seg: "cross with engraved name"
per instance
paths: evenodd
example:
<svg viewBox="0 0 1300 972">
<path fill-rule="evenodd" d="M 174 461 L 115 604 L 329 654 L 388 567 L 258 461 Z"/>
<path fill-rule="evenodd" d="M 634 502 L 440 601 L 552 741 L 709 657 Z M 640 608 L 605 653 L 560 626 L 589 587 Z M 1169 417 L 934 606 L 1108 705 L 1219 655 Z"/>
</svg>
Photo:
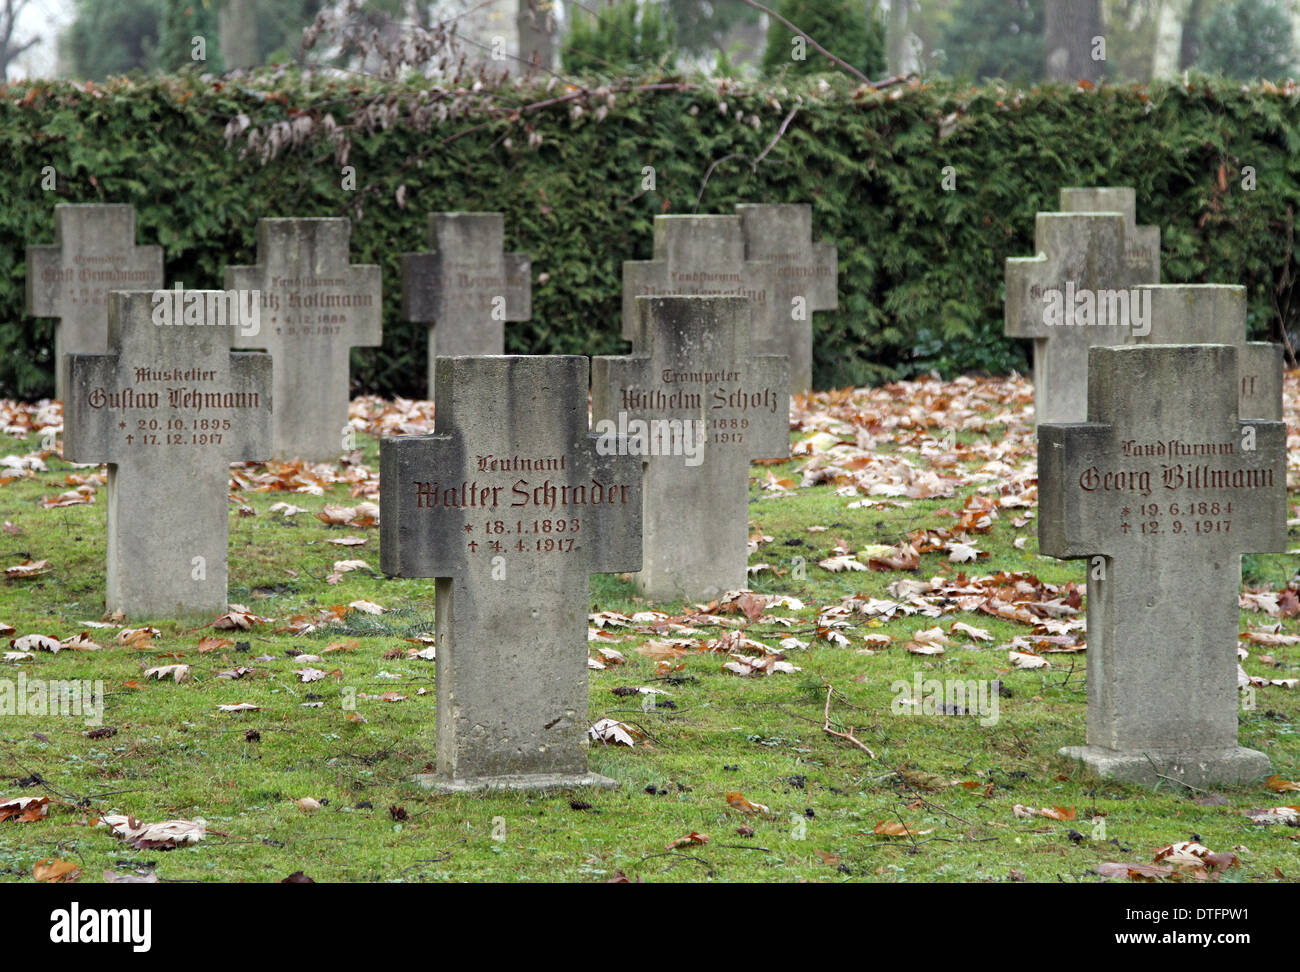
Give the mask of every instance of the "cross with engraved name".
<svg viewBox="0 0 1300 972">
<path fill-rule="evenodd" d="M 1187 783 L 1244 782 L 1267 773 L 1270 764 L 1264 754 L 1238 746 L 1236 653 L 1241 554 L 1285 550 L 1287 535 L 1285 425 L 1280 421 L 1238 418 L 1237 348 L 1220 345 L 1094 347 L 1089 355 L 1088 422 L 1039 425 L 1039 552 L 1058 558 L 1089 558 L 1087 587 L 1088 667 L 1087 745 L 1061 751 L 1100 775 L 1153 784 L 1161 774 Z"/>
<path fill-rule="evenodd" d="M 656 599 L 706 600 L 747 585 L 749 472 L 752 459 L 788 457 L 789 445 L 788 358 L 754 353 L 751 336 L 753 305 L 742 297 L 644 297 L 636 299 L 637 330 L 631 355 L 592 358 L 592 413 L 595 432 L 624 436 L 644 462 L 643 569 L 637 576 L 638 589 Z"/>
<path fill-rule="evenodd" d="M 1161 234 L 1158 226 L 1136 224 L 1136 191 L 1131 187 L 1066 187 L 1059 191 L 1060 212 L 1076 213 L 1097 212 L 1120 212 L 1125 218 L 1125 259 L 1133 272 L 1141 275 L 1150 274 L 1154 283 L 1159 281 L 1160 242 Z"/>
<path fill-rule="evenodd" d="M 1238 412 L 1241 418 L 1282 420 L 1283 362 L 1279 346 L 1269 342 L 1251 342 L 1246 339 L 1246 292 L 1244 286 L 1207 284 L 1171 284 L 1167 285 L 1143 285 L 1135 289 L 1150 296 L 1150 329 L 1147 335 L 1130 335 L 1134 344 L 1226 344 L 1238 348 L 1239 400 Z"/>
<path fill-rule="evenodd" d="M 442 212 L 429 214 L 427 232 L 431 252 L 402 254 L 402 294 L 403 320 L 428 324 L 428 394 L 434 393 L 436 358 L 469 355 L 501 355 L 504 351 L 504 322 L 527 321 L 531 316 L 531 261 L 525 254 L 504 252 L 504 218 L 502 213 Z"/>
<path fill-rule="evenodd" d="M 1098 293 L 1129 289 L 1143 283 L 1159 283 L 1158 238 L 1154 258 L 1142 264 L 1125 255 L 1133 249 L 1126 213 L 1105 211 L 1080 213 L 1040 212 L 1036 215 L 1035 236 L 1036 257 L 1007 259 L 1005 266 L 1005 332 L 1008 336 L 1032 339 L 1036 422 L 1080 421 L 1086 414 L 1086 368 L 1089 347 L 1127 343 L 1129 329 L 1125 323 L 1100 323 L 1075 317 L 1076 298 L 1090 295 L 1096 307 Z M 1048 312 L 1053 296 L 1071 322 L 1051 321 Z"/>
<path fill-rule="evenodd" d="M 217 302 L 228 299 L 223 291 L 184 291 L 183 299 L 191 302 L 188 317 L 178 316 L 180 297 L 175 290 L 116 292 L 109 295 L 107 354 L 70 354 L 64 361 L 69 394 L 65 404 L 64 459 L 81 463 L 107 463 L 107 609 L 135 618 L 220 613 L 226 611 L 229 464 L 270 458 L 271 356 L 231 350 L 234 327 L 217 325 Z M 168 323 L 157 323 L 162 300 Z"/>
<path fill-rule="evenodd" d="M 135 246 L 135 211 L 130 204 L 59 204 L 55 206 L 55 244 L 27 246 L 26 311 L 36 317 L 56 317 L 54 360 L 57 398 L 65 400 L 63 358 L 68 352 L 104 353 L 107 347 L 107 296 L 110 291 L 160 288 L 164 285 L 163 252 L 161 246 Z"/>
<path fill-rule="evenodd" d="M 756 331 L 752 337 L 756 353 L 787 355 L 790 363 L 790 394 L 801 394 L 812 390 L 813 329 L 812 312 L 820 310 L 834 310 L 838 304 L 838 271 L 837 248 L 834 243 L 812 241 L 811 206 L 807 204 L 739 204 L 735 209 L 741 219 L 747 259 L 773 263 L 775 267 L 774 308 L 777 313 L 756 318 L 758 324 L 779 323 L 779 329 L 771 333 Z"/>
<path fill-rule="evenodd" d="M 581 356 L 484 356 L 440 358 L 437 369 L 435 433 L 387 438 L 381 442 L 381 566 L 390 577 L 436 577 L 437 773 L 418 780 L 441 791 L 492 788 L 544 789 L 612 782 L 587 771 L 587 622 L 590 574 L 638 570 L 641 563 L 641 478 L 639 461 L 631 455 L 600 455 L 587 424 L 588 362 Z"/>
<path fill-rule="evenodd" d="M 772 262 L 747 259 L 742 219 L 736 215 L 661 215 L 654 218 L 653 258 L 648 261 L 624 261 L 622 275 L 622 337 L 630 341 L 635 339 L 638 329 L 636 299 L 642 296 L 743 296 L 754 305 L 752 333 L 770 335 L 785 334 L 788 312 L 776 307 L 777 267 Z"/>
<path fill-rule="evenodd" d="M 267 349 L 275 362 L 274 379 L 273 455 L 277 458 L 300 458 L 313 461 L 333 458 L 349 448 L 343 443 L 350 398 L 350 359 L 352 346 L 376 346 L 382 343 L 381 274 L 379 266 L 349 264 L 350 220 L 340 217 L 321 218 L 263 218 L 258 221 L 257 265 L 225 268 L 225 286 L 233 291 L 260 291 L 260 332 L 239 331 L 235 347 Z"/>
</svg>

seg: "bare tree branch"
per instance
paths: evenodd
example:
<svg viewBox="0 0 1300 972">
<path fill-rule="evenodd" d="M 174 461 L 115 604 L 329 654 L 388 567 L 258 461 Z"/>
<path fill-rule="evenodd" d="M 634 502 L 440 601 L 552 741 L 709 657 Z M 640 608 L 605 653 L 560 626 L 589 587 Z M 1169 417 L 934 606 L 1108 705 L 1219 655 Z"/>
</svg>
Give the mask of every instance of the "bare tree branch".
<svg viewBox="0 0 1300 972">
<path fill-rule="evenodd" d="M 806 40 L 810 46 L 866 84 L 872 84 L 871 79 L 856 68 L 831 53 L 820 45 L 814 39 L 792 23 L 774 11 L 755 0 L 742 0 L 748 5 L 770 16 Z"/>
</svg>

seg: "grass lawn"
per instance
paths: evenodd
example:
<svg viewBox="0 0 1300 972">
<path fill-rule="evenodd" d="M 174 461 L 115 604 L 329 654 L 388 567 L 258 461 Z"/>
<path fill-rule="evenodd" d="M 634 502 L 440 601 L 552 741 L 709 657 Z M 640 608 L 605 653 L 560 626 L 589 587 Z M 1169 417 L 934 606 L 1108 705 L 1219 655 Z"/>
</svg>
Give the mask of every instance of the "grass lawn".
<svg viewBox="0 0 1300 972">
<path fill-rule="evenodd" d="M 1028 383 L 968 380 L 821 394 L 797 408 L 791 461 L 751 467 L 752 591 L 798 600 L 738 599 L 701 612 L 689 604 L 646 604 L 625 576 L 592 578 L 593 657 L 607 666 L 590 672 L 590 719 L 619 719 L 640 735 L 635 746 L 592 744 L 591 768 L 620 782 L 615 791 L 437 797 L 406 780 L 433 762 L 435 663 L 416 654 L 433 630 L 433 581 L 384 579 L 374 525 L 326 525 L 314 513 L 376 500 L 378 438 L 358 434 L 359 464 L 329 467 L 328 476 L 280 465 L 240 468 L 230 516 L 230 601 L 269 621 L 235 631 L 142 617 L 124 623 L 159 630 L 119 645 L 120 625 L 89 627 L 103 618 L 105 488 L 42 447 L 30 407 L 3 405 L 10 427 L 0 449 L 13 455 L 0 490 L 0 568 L 43 559 L 50 569 L 0 583 L 0 623 L 65 641 L 82 632 L 103 650 L 40 651 L 0 667 L 0 679 L 101 679 L 106 693 L 102 728 L 80 718 L 9 714 L 0 719 L 0 799 L 50 797 L 44 818 L 0 821 L 0 877 L 31 882 L 36 862 L 53 858 L 79 865 L 82 881 L 100 881 L 106 870 L 176 881 L 277 881 L 298 870 L 318 881 L 606 881 L 621 874 L 632 880 L 839 881 L 1098 881 L 1103 863 L 1153 864 L 1158 848 L 1189 839 L 1238 860 L 1207 879 L 1256 882 L 1296 879 L 1299 827 L 1254 824 L 1242 811 L 1300 803 L 1300 795 L 1256 785 L 1195 791 L 1167 781 L 1154 790 L 1088 779 L 1056 751 L 1084 740 L 1086 653 L 1041 651 L 1084 639 L 1073 622 L 1085 565 L 1037 556 Z M 1300 690 L 1268 685 L 1241 714 L 1241 744 L 1265 751 L 1283 780 L 1300 779 Z M 93 823 L 103 814 L 206 821 L 205 839 L 173 850 L 137 849 Z M 917 678 L 999 684 L 997 720 L 908 706 Z M 1300 645 L 1248 643 L 1247 672 L 1265 679 L 1296 678 Z M 1292 556 L 1248 556 L 1243 569 L 1250 589 L 1284 591 L 1296 570 Z M 762 655 L 741 636 L 781 653 L 794 670 L 742 676 L 724 668 L 734 655 Z M 1298 618 L 1242 611 L 1241 630 L 1300 633 Z M 363 400 L 353 410 L 370 431 L 415 412 Z M 906 558 L 909 541 L 922 550 L 916 569 L 862 570 L 872 558 Z M 41 505 L 81 485 L 93 503 Z M 145 677 L 146 668 L 188 665 L 186 679 Z M 654 706 L 617 689 L 660 688 Z M 19 458 L 39 454 L 49 469 L 21 472 Z M 1157 879 L 1206 880 L 1194 867 Z M 278 502 L 306 509 L 292 517 L 270 510 Z M 294 671 L 311 667 L 327 675 L 306 683 Z M 345 607 L 357 601 L 382 606 L 382 615 Z M 693 832 L 709 842 L 668 846 Z M 367 565 L 333 574 L 337 560 Z M 1290 427 L 1296 380 L 1287 384 Z M 245 701 L 257 711 L 219 711 Z M 1016 806 L 1051 812 L 1018 816 Z"/>
</svg>

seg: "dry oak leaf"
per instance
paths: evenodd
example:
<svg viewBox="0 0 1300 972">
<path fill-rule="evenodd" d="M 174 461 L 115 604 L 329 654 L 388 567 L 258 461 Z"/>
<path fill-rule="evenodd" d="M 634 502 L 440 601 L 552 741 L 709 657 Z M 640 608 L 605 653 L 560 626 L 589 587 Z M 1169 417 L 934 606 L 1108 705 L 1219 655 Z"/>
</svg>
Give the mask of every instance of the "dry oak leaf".
<svg viewBox="0 0 1300 972">
<path fill-rule="evenodd" d="M 689 834 L 678 838 L 667 844 L 665 850 L 673 850 L 683 846 L 708 844 L 710 838 L 706 835 L 695 832 Z"/>
<path fill-rule="evenodd" d="M 200 819 L 194 821 L 178 819 L 146 824 L 129 815 L 106 815 L 98 823 L 109 826 L 114 835 L 127 841 L 136 850 L 155 849 L 173 849 L 179 845 L 196 843 L 202 840 L 206 834 L 206 822 Z"/>
<path fill-rule="evenodd" d="M 1097 866 L 1097 873 L 1104 878 L 1127 878 L 1133 880 L 1152 880 L 1171 876 L 1174 870 L 1173 866 L 1141 864 L 1135 863 L 1131 864 L 1108 862 Z"/>
<path fill-rule="evenodd" d="M 864 571 L 869 569 L 850 554 L 829 557 L 818 562 L 817 566 L 832 572 L 837 572 L 846 570 L 855 571 Z"/>
<path fill-rule="evenodd" d="M 589 728 L 588 735 L 592 740 L 609 744 L 619 744 L 631 747 L 635 745 L 635 740 L 641 736 L 640 732 L 624 723 L 608 718 L 599 720 Z"/>
<path fill-rule="evenodd" d="M 920 554 L 916 547 L 909 543 L 897 548 L 895 553 L 888 556 L 875 557 L 869 558 L 868 565 L 871 570 L 909 571 L 918 569 L 920 565 Z"/>
<path fill-rule="evenodd" d="M 69 649 L 84 651 L 91 651 L 104 650 L 102 646 L 92 640 L 89 636 L 89 631 L 77 633 L 71 638 L 63 642 L 63 647 Z"/>
<path fill-rule="evenodd" d="M 1023 819 L 1035 816 L 1040 816 L 1061 821 L 1067 821 L 1076 819 L 1076 812 L 1074 808 L 1059 807 L 1049 808 L 1034 808 L 1017 804 L 1012 807 L 1013 814 L 1018 818 Z"/>
<path fill-rule="evenodd" d="M 357 600 L 349 603 L 348 607 L 352 609 L 366 614 L 377 615 L 383 614 L 386 609 L 380 605 L 374 602 L 366 600 Z"/>
<path fill-rule="evenodd" d="M 308 667 L 306 668 L 294 670 L 294 674 L 298 674 L 301 682 L 306 683 L 320 680 L 326 677 L 327 673 L 318 669 Z"/>
<path fill-rule="evenodd" d="M 633 648 L 638 653 L 653 660 L 662 660 L 676 658 L 687 654 L 689 650 L 697 648 L 696 643 L 688 639 L 674 639 L 670 640 L 649 640 Z"/>
<path fill-rule="evenodd" d="M 23 563 L 5 568 L 5 575 L 7 579 L 25 579 L 49 572 L 52 568 L 49 562 L 45 560 L 34 560 L 28 559 Z"/>
<path fill-rule="evenodd" d="M 7 800 L 0 800 L 0 822 L 10 819 L 14 819 L 18 822 L 32 822 L 48 816 L 49 797 L 41 796 L 11 798 Z"/>
<path fill-rule="evenodd" d="M 950 626 L 949 631 L 955 633 L 960 632 L 965 634 L 974 640 L 979 641 L 993 641 L 993 635 L 985 629 L 979 628 L 960 621 L 954 621 Z"/>
<path fill-rule="evenodd" d="M 237 604 L 229 604 L 229 612 L 223 615 L 213 622 L 213 627 L 218 630 L 250 630 L 254 625 L 269 623 L 273 619 L 254 615 L 247 607 Z"/>
<path fill-rule="evenodd" d="M 1278 626 L 1249 631 L 1240 635 L 1240 640 L 1268 646 L 1282 646 L 1300 643 L 1300 635 L 1289 635 L 1283 634 L 1278 630 Z"/>
<path fill-rule="evenodd" d="M 37 882 L 48 883 L 69 883 L 77 881 L 82 874 L 79 865 L 64 860 L 47 858 L 37 862 L 33 868 L 33 877 Z"/>
<path fill-rule="evenodd" d="M 1153 860 L 1157 863 L 1165 862 L 1177 866 L 1188 866 L 1213 870 L 1234 867 L 1239 865 L 1237 857 L 1232 854 L 1211 852 L 1206 846 L 1194 841 L 1181 841 L 1158 849 Z"/>
<path fill-rule="evenodd" d="M 1300 782 L 1287 780 L 1276 774 L 1271 776 L 1265 781 L 1265 785 L 1271 790 L 1275 792 L 1284 792 L 1295 791 L 1300 792 Z"/>
<path fill-rule="evenodd" d="M 173 664 L 175 665 L 157 666 L 146 669 L 144 674 L 145 679 L 153 675 L 158 681 L 170 676 L 178 683 L 185 680 L 189 677 L 190 667 L 185 664 Z"/>
<path fill-rule="evenodd" d="M 1016 669 L 1038 669 L 1050 667 L 1050 662 L 1038 654 L 1030 652 L 1009 651 L 1009 660 Z"/>
<path fill-rule="evenodd" d="M 305 813 L 310 814 L 314 813 L 322 808 L 322 804 L 314 798 L 308 797 L 304 797 L 294 801 L 299 810 Z"/>
<path fill-rule="evenodd" d="M 743 793 L 736 791 L 727 791 L 725 795 L 726 802 L 734 809 L 747 814 L 765 814 L 770 812 L 769 808 L 765 805 L 751 802 L 744 797 Z"/>
<path fill-rule="evenodd" d="M 217 706 L 218 710 L 226 712 L 255 711 L 260 711 L 261 707 L 255 704 L 246 702 L 232 704 L 222 704 Z"/>
<path fill-rule="evenodd" d="M 1300 806 L 1283 806 L 1279 807 L 1247 810 L 1242 813 L 1255 824 L 1269 824 L 1280 823 L 1292 826 L 1300 826 Z M 0 804 L 0 810 L 4 809 Z"/>
<path fill-rule="evenodd" d="M 10 647 L 17 651 L 25 651 L 42 650 L 56 653 L 64 647 L 63 643 L 56 639 L 39 634 L 29 634 L 10 641 Z"/>
<path fill-rule="evenodd" d="M 873 828 L 873 834 L 892 837 L 917 836 L 931 833 L 933 828 L 919 830 L 911 827 L 898 820 L 879 821 Z"/>
</svg>

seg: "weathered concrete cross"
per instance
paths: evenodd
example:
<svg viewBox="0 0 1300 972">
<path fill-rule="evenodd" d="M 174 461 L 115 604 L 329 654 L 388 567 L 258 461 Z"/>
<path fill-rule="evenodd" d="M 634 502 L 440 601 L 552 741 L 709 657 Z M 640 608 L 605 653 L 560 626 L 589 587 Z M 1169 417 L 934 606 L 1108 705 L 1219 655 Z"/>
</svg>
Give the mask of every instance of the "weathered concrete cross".
<svg viewBox="0 0 1300 972">
<path fill-rule="evenodd" d="M 27 247 L 26 310 L 32 316 L 60 318 L 55 330 L 54 360 L 57 398 L 65 399 L 63 358 L 66 353 L 104 353 L 107 347 L 107 294 L 112 290 L 158 289 L 164 285 L 163 254 L 161 246 L 135 246 L 135 208 L 126 204 L 60 204 L 55 206 L 55 244 Z"/>
<path fill-rule="evenodd" d="M 436 578 L 437 670 L 437 774 L 419 780 L 443 791 L 492 788 L 540 789 L 611 782 L 587 771 L 587 622 L 590 574 L 640 569 L 641 481 L 639 460 L 629 455 L 599 455 L 587 424 L 588 359 L 580 356 L 443 357 L 438 363 L 436 432 L 427 435 L 384 439 L 381 445 L 381 567 L 387 575 Z"/>
<path fill-rule="evenodd" d="M 524 254 L 504 252 L 504 216 L 498 213 L 444 212 L 428 214 L 428 237 L 432 252 L 402 254 L 403 319 L 428 324 L 428 394 L 434 394 L 436 357 L 503 354 L 505 321 L 525 321 L 531 317 L 531 260 Z"/>
<path fill-rule="evenodd" d="M 378 346 L 382 341 L 381 300 L 381 271 L 377 265 L 349 265 L 350 220 L 332 218 L 266 218 L 258 220 L 258 263 L 254 266 L 227 266 L 224 285 L 232 291 L 261 291 L 261 333 L 237 332 L 236 348 L 265 348 L 275 361 L 274 378 L 273 454 L 276 458 L 330 459 L 345 451 L 344 437 L 350 398 L 350 353 L 353 346 Z"/>
<path fill-rule="evenodd" d="M 759 323 L 780 323 L 780 328 L 774 333 L 755 331 L 753 341 L 755 353 L 786 355 L 790 363 L 790 393 L 799 394 L 812 390 L 813 327 L 812 312 L 836 309 L 838 300 L 838 264 L 836 244 L 812 241 L 812 214 L 810 204 L 740 204 L 735 208 L 741 219 L 747 260 L 775 263 L 774 307 L 780 313 L 756 318 Z"/>
<path fill-rule="evenodd" d="M 1238 746 L 1236 655 L 1241 553 L 1285 550 L 1287 534 L 1285 426 L 1280 422 L 1238 418 L 1237 349 L 1220 345 L 1093 347 L 1089 356 L 1088 422 L 1039 426 L 1039 543 L 1042 554 L 1062 558 L 1090 558 L 1087 584 L 1088 660 L 1087 745 L 1062 750 L 1102 777 L 1153 783 L 1163 775 L 1192 785 L 1248 781 L 1269 772 L 1265 754 Z"/>
<path fill-rule="evenodd" d="M 1036 257 L 1007 259 L 1005 267 L 1005 334 L 1032 339 L 1036 422 L 1080 421 L 1087 414 L 1086 375 L 1088 349 L 1092 346 L 1126 344 L 1129 329 L 1126 322 L 1097 322 L 1097 307 L 1113 306 L 1106 296 L 1141 284 L 1159 282 L 1158 229 L 1153 258 L 1143 261 L 1138 257 L 1151 247 L 1150 227 L 1141 227 L 1137 244 L 1130 237 L 1131 216 L 1125 212 L 1041 213 L 1036 214 L 1035 237 Z M 1075 319 L 1057 323 L 1049 318 L 1052 299 Z M 1076 315 L 1076 294 L 1089 313 Z M 1066 194 L 1085 191 L 1063 190 L 1063 200 Z M 1083 204 L 1082 195 L 1071 204 Z"/>
<path fill-rule="evenodd" d="M 1151 316 L 1149 333 L 1143 336 L 1129 335 L 1134 344 L 1221 344 L 1235 346 L 1238 351 L 1239 398 L 1238 413 L 1241 419 L 1282 420 L 1283 396 L 1283 362 L 1277 346 L 1269 342 L 1246 341 L 1246 292 L 1243 286 L 1206 284 L 1172 284 L 1168 285 L 1142 285 L 1136 290 L 1150 293 Z"/>
<path fill-rule="evenodd" d="M 645 463 L 643 518 L 643 569 L 637 576 L 638 588 L 655 599 L 706 600 L 747 585 L 749 471 L 752 458 L 786 458 L 789 448 L 788 360 L 783 356 L 754 354 L 751 343 L 752 304 L 741 297 L 644 297 L 636 299 L 637 331 L 632 355 L 592 359 L 592 412 L 595 431 L 626 435 Z"/>
<path fill-rule="evenodd" d="M 76 463 L 108 463 L 107 502 L 107 608 L 134 618 L 220 613 L 226 611 L 229 463 L 263 460 L 271 455 L 271 356 L 230 350 L 235 327 L 216 325 L 218 301 L 228 300 L 222 291 L 184 291 L 196 323 L 156 323 L 160 299 L 171 304 L 176 291 L 110 293 L 108 305 L 108 354 L 71 354 L 64 360 L 69 394 L 65 404 L 64 457 Z"/>
<path fill-rule="evenodd" d="M 623 261 L 622 337 L 634 341 L 639 327 L 635 300 L 642 296 L 739 296 L 747 298 L 753 306 L 752 334 L 788 334 L 788 310 L 776 307 L 777 269 L 775 263 L 747 259 L 741 216 L 731 215 L 669 215 L 655 217 L 653 257 L 650 261 Z"/>
</svg>

